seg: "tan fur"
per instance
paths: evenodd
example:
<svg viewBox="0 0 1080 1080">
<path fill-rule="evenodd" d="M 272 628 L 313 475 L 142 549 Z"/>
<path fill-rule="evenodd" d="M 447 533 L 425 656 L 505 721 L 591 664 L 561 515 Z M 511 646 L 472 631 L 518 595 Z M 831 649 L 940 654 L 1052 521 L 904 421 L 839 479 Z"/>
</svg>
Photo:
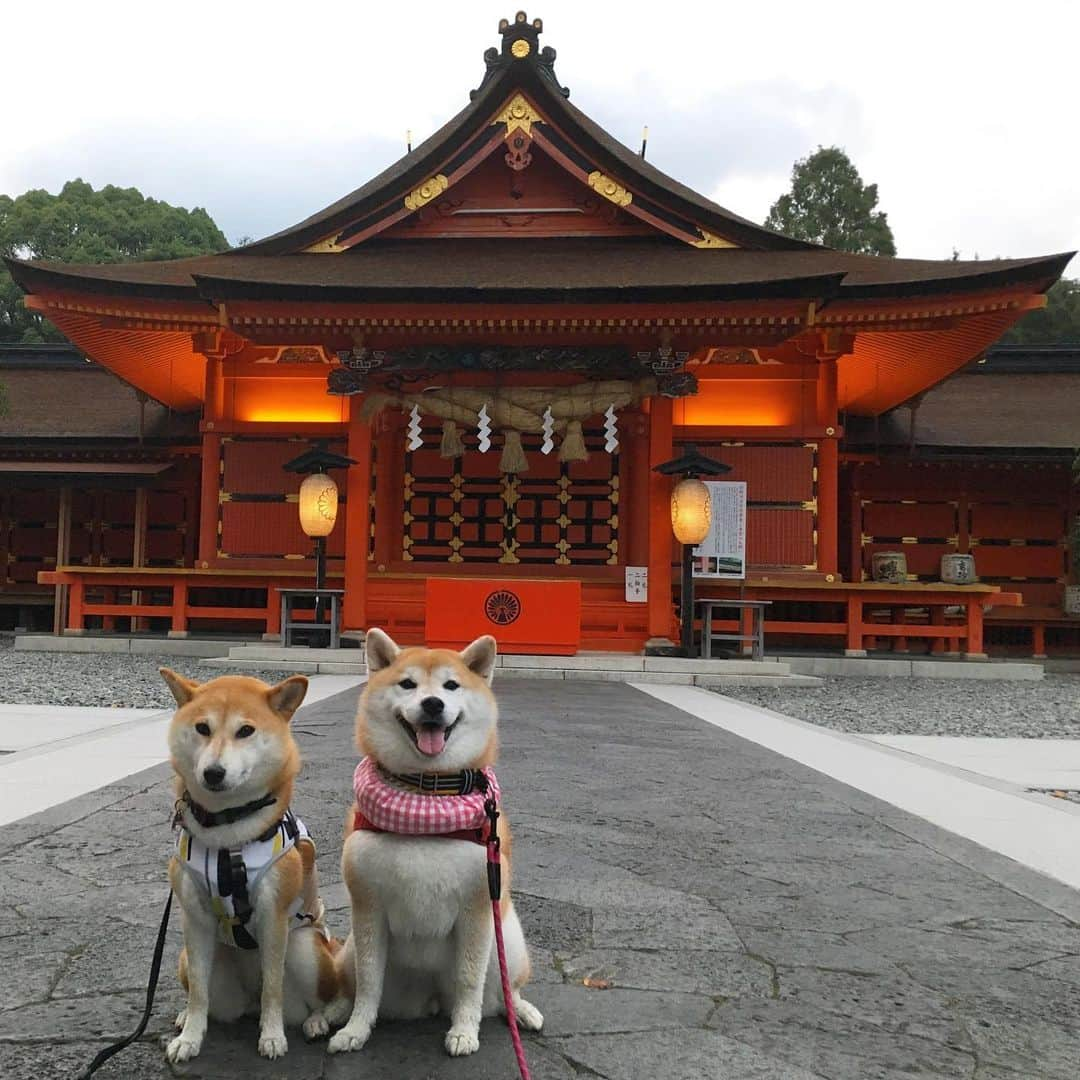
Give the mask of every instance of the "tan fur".
<svg viewBox="0 0 1080 1080">
<path fill-rule="evenodd" d="M 277 872 L 275 903 L 278 910 L 284 915 L 303 889 L 306 875 L 304 861 L 298 844 L 279 859 L 274 868 Z"/>
<path fill-rule="evenodd" d="M 337 959 L 342 992 L 355 998 L 352 1014 L 344 1028 L 330 1040 L 330 1052 L 356 1050 L 365 1044 L 378 1014 L 402 1017 L 429 1015 L 434 1007 L 450 1013 L 451 1026 L 444 1043 L 451 1056 L 473 1053 L 479 1046 L 479 1018 L 502 1007 L 494 961 L 492 919 L 482 850 L 460 840 L 414 840 L 354 829 L 355 804 L 346 816 L 342 871 L 352 902 L 352 935 Z M 482 637 L 460 653 L 444 649 L 398 648 L 381 631 L 369 631 L 366 644 L 369 674 L 356 717 L 355 738 L 358 751 L 392 771 L 452 772 L 493 766 L 498 756 L 497 706 L 489 685 L 495 663 L 495 642 Z M 503 887 L 500 904 L 508 946 L 515 1011 L 520 1025 L 538 1031 L 544 1018 L 517 993 L 531 974 L 527 952 L 511 897 L 512 838 L 508 819 L 501 811 L 498 827 Z M 425 714 L 427 696 L 439 696 L 435 720 Z M 447 733 L 437 742 L 439 726 Z"/>
<path fill-rule="evenodd" d="M 462 664 L 460 654 L 451 650 L 411 647 L 402 650 L 392 666 L 370 675 L 360 699 L 355 725 L 355 744 L 363 756 L 373 756 L 373 751 L 368 741 L 366 726 L 366 701 L 374 691 L 394 684 L 400 677 L 400 672 L 411 665 L 417 665 L 426 673 L 444 665 L 453 667 L 461 684 L 469 689 L 485 693 L 494 699 L 487 682 Z M 498 755 L 498 741 L 497 730 L 493 730 L 484 751 L 474 759 L 468 767 L 475 768 L 487 767 L 494 764 Z"/>
<path fill-rule="evenodd" d="M 301 928 L 289 934 L 289 909 L 299 896 L 304 910 L 321 914 L 314 844 L 302 839 L 265 872 L 252 899 L 255 908 L 249 930 L 258 929 L 259 950 L 244 953 L 216 941 L 216 921 L 203 892 L 178 858 L 170 860 L 169 877 L 184 917 L 185 946 L 180 955 L 178 974 L 189 1004 L 177 1020 L 182 1032 L 168 1045 L 169 1061 L 184 1062 L 200 1052 L 208 1011 L 220 1019 L 236 1019 L 246 1011 L 253 977 L 261 985 L 259 1053 L 274 1059 L 288 1050 L 282 1021 L 287 979 L 292 1011 L 303 1009 L 305 1035 L 325 1034 L 328 1025 L 322 1011 L 339 996 L 333 948 L 314 928 Z M 170 670 L 160 670 L 179 705 L 169 728 L 170 759 L 176 774 L 177 796 L 187 791 L 211 812 L 250 801 L 270 792 L 276 800 L 240 822 L 203 829 L 182 806 L 185 827 L 211 846 L 237 847 L 267 832 L 290 804 L 301 757 L 288 725 L 307 689 L 307 679 L 297 675 L 272 687 L 246 676 L 225 676 L 201 685 Z M 221 767 L 226 779 L 217 787 L 204 786 L 206 761 Z"/>
</svg>

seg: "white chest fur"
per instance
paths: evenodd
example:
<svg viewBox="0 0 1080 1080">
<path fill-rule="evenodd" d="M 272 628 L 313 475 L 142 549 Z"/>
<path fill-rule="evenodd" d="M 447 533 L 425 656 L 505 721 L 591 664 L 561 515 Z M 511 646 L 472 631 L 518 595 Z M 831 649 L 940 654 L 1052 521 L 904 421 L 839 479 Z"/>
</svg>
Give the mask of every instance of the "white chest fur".
<svg viewBox="0 0 1080 1080">
<path fill-rule="evenodd" d="M 449 937 L 462 912 L 486 898 L 485 848 L 467 841 L 436 838 L 404 837 L 372 832 L 359 832 L 352 835 L 347 849 L 355 878 L 373 892 L 386 916 L 391 937 L 402 939 L 437 939 Z"/>
</svg>

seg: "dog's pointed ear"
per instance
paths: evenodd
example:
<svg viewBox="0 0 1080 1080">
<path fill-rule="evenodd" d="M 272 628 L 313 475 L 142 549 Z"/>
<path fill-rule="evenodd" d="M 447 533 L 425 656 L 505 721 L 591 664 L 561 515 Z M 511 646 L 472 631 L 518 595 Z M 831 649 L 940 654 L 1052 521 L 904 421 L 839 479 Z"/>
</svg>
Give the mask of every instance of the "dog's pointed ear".
<svg viewBox="0 0 1080 1080">
<path fill-rule="evenodd" d="M 376 628 L 370 628 L 365 635 L 365 650 L 368 673 L 373 674 L 389 666 L 394 662 L 400 651 L 399 647 L 383 630 Z"/>
<path fill-rule="evenodd" d="M 302 675 L 294 675 L 267 689 L 267 701 L 271 709 L 284 719 L 289 720 L 301 704 L 307 692 L 309 684 L 308 679 Z"/>
<path fill-rule="evenodd" d="M 483 635 L 475 640 L 460 653 L 461 658 L 466 667 L 474 673 L 487 681 L 489 685 L 492 683 L 497 653 L 497 646 L 495 638 L 490 635 Z"/>
<path fill-rule="evenodd" d="M 160 667 L 159 672 L 169 687 L 178 706 L 183 706 L 189 702 L 200 688 L 201 684 L 187 678 L 166 667 Z"/>
</svg>

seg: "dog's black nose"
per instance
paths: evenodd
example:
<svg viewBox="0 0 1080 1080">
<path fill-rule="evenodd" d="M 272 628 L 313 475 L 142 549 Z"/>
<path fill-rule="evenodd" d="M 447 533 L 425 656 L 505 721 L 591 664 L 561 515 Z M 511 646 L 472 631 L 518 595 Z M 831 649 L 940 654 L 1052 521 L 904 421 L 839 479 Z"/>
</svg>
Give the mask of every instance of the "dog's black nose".
<svg viewBox="0 0 1080 1080">
<path fill-rule="evenodd" d="M 226 775 L 226 769 L 220 765 L 211 765 L 204 769 L 203 775 L 204 781 L 208 788 L 214 789 L 221 785 Z"/>
<path fill-rule="evenodd" d="M 443 712 L 444 706 L 444 702 L 439 698 L 434 696 L 430 696 L 423 699 L 420 704 L 422 709 L 428 716 L 433 718 L 438 716 Z"/>
</svg>

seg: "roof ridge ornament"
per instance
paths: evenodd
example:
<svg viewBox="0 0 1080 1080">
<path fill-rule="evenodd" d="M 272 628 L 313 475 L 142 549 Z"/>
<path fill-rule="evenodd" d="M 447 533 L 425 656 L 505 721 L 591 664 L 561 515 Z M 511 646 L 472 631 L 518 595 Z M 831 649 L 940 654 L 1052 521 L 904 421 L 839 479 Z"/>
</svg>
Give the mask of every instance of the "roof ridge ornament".
<svg viewBox="0 0 1080 1080">
<path fill-rule="evenodd" d="M 503 123 L 507 125 L 506 137 L 512 135 L 514 131 L 519 129 L 523 130 L 526 136 L 531 136 L 531 123 L 544 123 L 544 118 L 524 95 L 517 93 L 502 111 L 496 115 L 492 122 L 492 126 Z"/>
<path fill-rule="evenodd" d="M 500 20 L 498 29 L 502 37 L 501 49 L 489 48 L 484 53 L 486 71 L 480 86 L 469 95 L 472 101 L 495 78 L 514 64 L 529 64 L 543 78 L 550 82 L 562 96 L 569 97 L 569 89 L 560 85 L 554 70 L 556 51 L 551 46 L 539 47 L 539 37 L 543 30 L 542 19 L 536 18 L 530 22 L 525 11 L 517 11 L 513 21 L 505 19 Z"/>
</svg>

